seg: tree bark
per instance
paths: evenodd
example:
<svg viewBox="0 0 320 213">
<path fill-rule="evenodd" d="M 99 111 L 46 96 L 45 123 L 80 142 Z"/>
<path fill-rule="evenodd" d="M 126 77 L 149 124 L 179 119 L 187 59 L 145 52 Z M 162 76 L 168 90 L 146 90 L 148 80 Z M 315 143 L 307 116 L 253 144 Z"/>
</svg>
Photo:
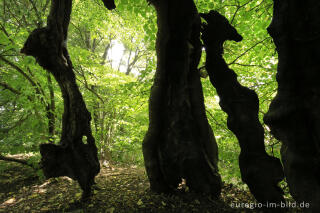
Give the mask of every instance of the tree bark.
<svg viewBox="0 0 320 213">
<path fill-rule="evenodd" d="M 50 72 L 54 76 L 60 87 L 64 102 L 64 111 L 62 121 L 62 133 L 59 145 L 49 144 L 41 144 L 40 148 L 42 168 L 47 178 L 53 177 L 66 176 L 78 181 L 83 191 L 83 199 L 88 198 L 91 192 L 91 187 L 94 182 L 94 177 L 99 173 L 100 167 L 97 154 L 97 148 L 92 134 L 90 125 L 91 117 L 89 112 L 86 107 L 85 103 L 77 85 L 71 62 L 66 45 L 68 29 L 72 7 L 72 0 L 51 0 L 51 6 L 50 13 L 47 20 L 47 27 L 35 29 L 29 36 L 21 52 L 35 57 L 37 61 L 42 67 Z M 86 143 L 82 140 L 86 137 Z"/>
<path fill-rule="evenodd" d="M 269 126 L 273 135 L 278 139 L 282 141 L 281 155 L 285 173 L 288 183 L 290 191 L 295 200 L 299 202 L 303 202 L 311 204 L 311 208 L 304 210 L 312 212 L 320 212 L 320 100 L 320 66 L 319 62 L 320 54 L 320 2 L 315 0 L 308 0 L 303 2 L 284 0 L 282 1 L 274 0 L 274 10 L 273 19 L 268 31 L 274 40 L 277 49 L 279 60 L 277 73 L 278 91 L 276 96 L 273 100 L 267 113 L 264 118 L 265 123 Z"/>
<path fill-rule="evenodd" d="M 116 8 L 116 6 L 114 2 L 114 0 L 102 0 L 104 4 L 104 5 L 107 9 L 111 10 Z"/>
<path fill-rule="evenodd" d="M 54 142 L 55 128 L 55 97 L 51 75 L 48 71 L 47 74 L 47 78 L 49 93 L 50 101 L 47 105 L 46 110 L 47 111 L 46 113 L 48 120 L 48 128 L 49 138 L 49 142 Z"/>
<path fill-rule="evenodd" d="M 149 102 L 149 128 L 143 143 L 143 151 L 146 170 L 150 182 L 151 190 L 158 192 L 170 192 L 177 188 L 183 177 L 191 190 L 198 192 L 209 193 L 218 197 L 221 190 L 221 179 L 217 168 L 218 154 L 218 148 L 212 130 L 208 123 L 205 111 L 202 88 L 197 68 L 201 55 L 200 28 L 200 18 L 193 0 L 155 0 L 151 2 L 157 11 L 158 27 L 157 42 L 156 47 L 158 62 Z"/>
<path fill-rule="evenodd" d="M 249 187 L 251 192 L 260 203 L 273 202 L 279 203 L 284 200 L 282 195 L 283 193 L 278 184 L 284 177 L 282 167 L 279 159 L 267 155 L 264 144 L 264 130 L 259 121 L 258 113 L 259 109 L 259 100 L 257 95 L 254 91 L 243 86 L 238 82 L 236 73 L 230 69 L 223 58 L 223 43 L 227 40 L 241 41 L 242 37 L 237 32 L 229 23 L 227 19 L 214 10 L 209 13 L 200 15 L 207 21 L 203 28 L 202 37 L 207 55 L 206 62 L 206 67 L 211 83 L 215 87 L 220 98 L 220 105 L 222 110 L 226 112 L 228 116 L 227 121 L 227 126 L 236 136 L 239 142 L 241 150 L 239 158 L 239 163 L 242 179 Z"/>
</svg>

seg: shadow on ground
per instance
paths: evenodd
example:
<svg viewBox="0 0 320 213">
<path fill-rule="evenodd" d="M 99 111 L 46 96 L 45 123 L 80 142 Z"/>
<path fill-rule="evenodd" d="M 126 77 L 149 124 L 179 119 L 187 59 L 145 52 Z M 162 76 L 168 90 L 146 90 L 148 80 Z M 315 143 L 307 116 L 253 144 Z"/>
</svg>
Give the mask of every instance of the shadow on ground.
<svg viewBox="0 0 320 213">
<path fill-rule="evenodd" d="M 220 212 L 254 212 L 249 209 L 237 209 L 229 207 L 233 203 L 254 203 L 254 200 L 250 193 L 242 191 L 231 185 L 224 185 L 221 197 L 217 199 L 207 196 L 189 192 L 187 187 L 182 185 L 180 190 L 171 195 L 157 194 L 150 192 L 149 185 L 144 168 L 129 167 L 125 167 L 102 168 L 100 173 L 97 177 L 93 196 L 90 202 L 84 203 L 79 202 L 81 195 L 81 190 L 76 182 L 68 178 L 64 177 L 47 180 L 41 180 L 34 175 L 32 169 L 12 163 L 0 162 L 2 164 L 6 164 L 6 168 L 0 171 L 0 212 L 70 212 L 74 213 L 87 212 L 126 213 L 136 212 L 157 213 L 168 213 L 173 212 L 182 213 L 199 212 L 203 213 Z"/>
</svg>

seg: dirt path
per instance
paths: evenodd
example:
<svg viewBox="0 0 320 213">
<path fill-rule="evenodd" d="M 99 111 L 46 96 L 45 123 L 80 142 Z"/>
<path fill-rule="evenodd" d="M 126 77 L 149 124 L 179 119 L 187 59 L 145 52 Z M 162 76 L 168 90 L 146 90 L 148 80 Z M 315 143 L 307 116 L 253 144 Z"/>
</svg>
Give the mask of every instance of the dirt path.
<svg viewBox="0 0 320 213">
<path fill-rule="evenodd" d="M 215 199 L 210 197 L 189 192 L 185 186 L 181 186 L 181 190 L 173 195 L 163 195 L 155 194 L 149 191 L 149 184 L 145 172 L 143 168 L 125 167 L 102 168 L 100 173 L 96 179 L 97 184 L 94 193 L 93 197 L 90 203 L 79 203 L 78 201 L 81 196 L 81 191 L 77 183 L 68 178 L 59 178 L 41 181 L 32 172 L 29 168 L 12 163 L 4 163 L 2 160 L 1 164 L 6 164 L 7 168 L 0 172 L 0 212 L 71 212 L 75 213 L 86 212 L 128 213 L 135 212 L 158 212 L 168 213 L 173 212 L 182 213 L 199 212 L 203 213 L 210 212 L 249 212 L 249 209 L 236 209 L 229 207 L 233 203 L 249 203 L 254 201 L 250 193 L 242 191 L 230 185 L 225 185 L 220 199 Z"/>
</svg>

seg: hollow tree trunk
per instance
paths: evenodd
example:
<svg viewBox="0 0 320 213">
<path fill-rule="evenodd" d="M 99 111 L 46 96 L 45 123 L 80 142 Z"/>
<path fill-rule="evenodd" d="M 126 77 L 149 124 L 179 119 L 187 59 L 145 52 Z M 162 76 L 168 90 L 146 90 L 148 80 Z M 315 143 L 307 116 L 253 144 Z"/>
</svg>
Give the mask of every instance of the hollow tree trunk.
<svg viewBox="0 0 320 213">
<path fill-rule="evenodd" d="M 156 0 L 150 2 L 155 6 L 158 20 L 158 26 L 157 43 L 156 47 L 158 60 L 157 68 L 149 102 L 149 128 L 147 133 L 143 142 L 143 151 L 146 169 L 152 190 L 158 192 L 169 192 L 175 189 L 181 181 L 182 177 L 186 179 L 186 182 L 190 189 L 199 192 L 209 193 L 218 196 L 221 190 L 221 180 L 217 166 L 218 154 L 217 145 L 212 130 L 208 123 L 205 112 L 203 96 L 199 73 L 197 71 L 197 66 L 199 62 L 201 54 L 200 29 L 200 18 L 196 8 L 192 0 Z"/>
<path fill-rule="evenodd" d="M 204 26 L 202 37 L 207 55 L 206 62 L 206 67 L 211 83 L 215 87 L 220 98 L 220 105 L 222 110 L 226 112 L 228 116 L 227 121 L 227 126 L 236 136 L 239 142 L 241 150 L 239 158 L 239 163 L 242 179 L 249 187 L 252 193 L 258 201 L 262 203 L 271 202 L 283 202 L 282 191 L 277 185 L 284 177 L 282 167 L 279 159 L 267 155 L 264 144 L 264 130 L 258 119 L 259 102 L 257 94 L 253 91 L 243 86 L 238 82 L 236 73 L 230 69 L 223 58 L 223 43 L 227 40 L 241 41 L 242 37 L 237 33 L 236 29 L 229 24 L 227 19 L 214 10 L 209 13 L 200 15 L 208 21 Z"/>
<path fill-rule="evenodd" d="M 60 145 L 48 144 L 41 144 L 40 148 L 42 168 L 47 178 L 53 177 L 66 176 L 78 181 L 83 191 L 83 198 L 87 198 L 90 194 L 92 185 L 94 182 L 94 177 L 99 173 L 100 167 L 97 154 L 97 148 L 92 134 L 90 125 L 91 117 L 76 83 L 75 76 L 67 49 L 66 45 L 68 29 L 72 7 L 72 0 L 51 0 L 51 6 L 50 13 L 47 20 L 47 27 L 35 29 L 29 36 L 21 52 L 35 57 L 38 63 L 52 74 L 58 83 L 61 90 L 64 102 L 64 111 L 62 121 L 62 132 Z"/>
<path fill-rule="evenodd" d="M 319 82 L 320 76 L 320 66 L 319 62 L 320 54 L 320 2 L 316 0 L 298 1 L 282 0 L 284 1 L 274 0 L 274 13 L 272 22 L 268 29 L 269 33 L 273 37 L 279 57 L 279 61 L 277 75 L 278 91 L 270 106 L 268 113 L 264 117 L 265 122 L 271 129 L 272 134 L 278 139 L 282 141 L 282 145 L 281 154 L 285 173 L 292 196 L 299 202 L 306 202 L 311 203 L 311 208 L 305 210 L 313 212 L 320 212 L 320 86 Z"/>
</svg>

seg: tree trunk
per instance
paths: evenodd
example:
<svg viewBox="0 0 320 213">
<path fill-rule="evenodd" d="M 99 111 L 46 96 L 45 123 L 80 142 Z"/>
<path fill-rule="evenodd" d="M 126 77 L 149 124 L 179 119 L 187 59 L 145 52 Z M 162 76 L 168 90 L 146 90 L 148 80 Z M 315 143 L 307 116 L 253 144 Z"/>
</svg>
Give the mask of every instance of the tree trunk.
<svg viewBox="0 0 320 213">
<path fill-rule="evenodd" d="M 264 144 L 264 130 L 259 121 L 258 115 L 259 107 L 259 100 L 257 94 L 253 91 L 241 85 L 237 80 L 237 76 L 233 70 L 229 69 L 223 57 L 223 43 L 227 40 L 241 41 L 242 37 L 237 32 L 229 23 L 227 19 L 214 10 L 209 13 L 200 15 L 208 22 L 204 26 L 202 36 L 207 54 L 206 63 L 206 67 L 211 83 L 215 87 L 220 98 L 220 105 L 222 110 L 226 112 L 228 116 L 227 123 L 228 128 L 235 134 L 239 142 L 241 148 L 241 152 L 239 158 L 239 163 L 242 179 L 249 187 L 252 193 L 258 201 L 262 203 L 271 202 L 279 203 L 284 200 L 282 196 L 283 192 L 277 184 L 284 178 L 282 167 L 279 159 L 267 155 Z"/>
<path fill-rule="evenodd" d="M 201 52 L 200 31 L 200 18 L 196 8 L 192 0 L 155 0 L 150 2 L 155 6 L 158 20 L 158 26 L 157 43 L 156 47 L 158 62 L 153 86 L 152 86 L 149 104 L 149 128 L 147 133 L 143 142 L 143 151 L 146 170 L 150 182 L 151 190 L 158 192 L 169 192 L 175 189 L 184 177 L 186 183 L 192 191 L 208 193 L 217 196 L 221 193 L 221 179 L 217 168 L 218 154 L 217 145 L 212 131 L 207 121 L 202 90 L 199 73 L 197 71 L 197 66 L 200 60 Z"/>
<path fill-rule="evenodd" d="M 47 105 L 46 108 L 46 112 L 48 120 L 48 128 L 49 138 L 49 142 L 54 142 L 55 128 L 55 98 L 53 86 L 51 75 L 48 71 L 47 73 L 48 89 L 49 89 L 50 101 Z"/>
<path fill-rule="evenodd" d="M 40 144 L 40 150 L 42 157 L 41 162 L 44 173 L 47 178 L 53 177 L 66 176 L 78 181 L 83 191 L 83 198 L 87 198 L 91 192 L 91 187 L 94 182 L 94 177 L 99 173 L 100 167 L 97 154 L 97 148 L 92 134 L 90 125 L 91 117 L 87 109 L 82 96 L 76 83 L 71 61 L 66 46 L 68 28 L 72 6 L 72 0 L 51 0 L 51 6 L 50 13 L 47 20 L 47 27 L 35 29 L 29 36 L 21 52 L 35 57 L 38 63 L 55 77 L 60 87 L 64 102 L 64 110 L 62 122 L 62 132 L 60 145 L 48 144 Z"/>
<path fill-rule="evenodd" d="M 311 208 L 305 210 L 312 212 L 320 212 L 320 86 L 319 82 L 320 76 L 320 66 L 319 62 L 320 54 L 320 2 L 316 0 L 298 1 L 282 0 L 284 1 L 274 0 L 274 13 L 272 22 L 268 29 L 269 33 L 273 38 L 276 46 L 279 57 L 278 71 L 277 72 L 278 92 L 271 104 L 268 112 L 264 118 L 265 122 L 271 129 L 272 134 L 278 139 L 282 141 L 282 145 L 281 154 L 285 173 L 292 196 L 299 202 L 311 203 Z"/>
</svg>

